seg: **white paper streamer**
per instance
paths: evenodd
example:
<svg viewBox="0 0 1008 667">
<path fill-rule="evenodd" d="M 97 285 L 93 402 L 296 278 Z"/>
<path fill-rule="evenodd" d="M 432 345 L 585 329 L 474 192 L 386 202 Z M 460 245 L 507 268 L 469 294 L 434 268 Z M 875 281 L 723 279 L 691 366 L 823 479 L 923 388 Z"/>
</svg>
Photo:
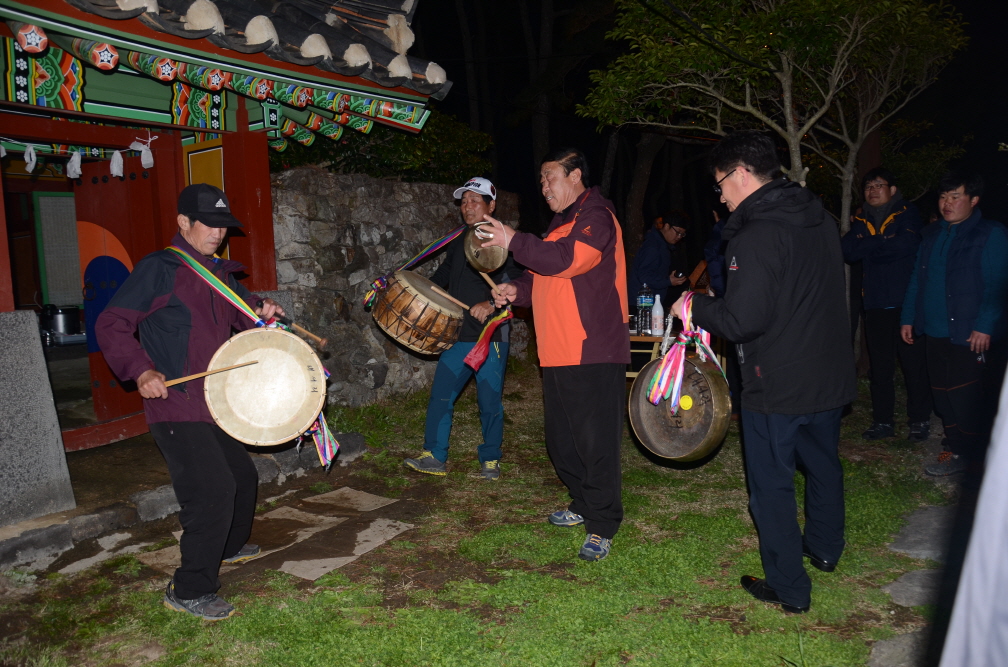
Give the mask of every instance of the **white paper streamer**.
<svg viewBox="0 0 1008 667">
<path fill-rule="evenodd" d="M 67 176 L 72 179 L 80 178 L 81 174 L 81 152 L 73 152 L 67 164 Z"/>
<path fill-rule="evenodd" d="M 144 169 L 148 169 L 154 166 L 154 161 L 152 153 L 150 149 L 150 143 L 159 137 L 156 135 L 152 136 L 148 129 L 148 138 L 144 140 L 138 137 L 130 145 L 130 150 L 136 150 L 141 152 L 141 163 Z"/>
<path fill-rule="evenodd" d="M 34 147 L 29 144 L 26 147 L 24 154 L 24 159 L 26 163 L 25 172 L 32 173 L 36 165 L 37 160 Z"/>
<path fill-rule="evenodd" d="M 0 146 L 0 158 L 6 157 L 6 152 L 5 148 L 1 145 Z"/>
<path fill-rule="evenodd" d="M 113 152 L 110 164 L 110 174 L 114 177 L 123 177 L 123 159 L 120 151 L 117 150 Z"/>
</svg>

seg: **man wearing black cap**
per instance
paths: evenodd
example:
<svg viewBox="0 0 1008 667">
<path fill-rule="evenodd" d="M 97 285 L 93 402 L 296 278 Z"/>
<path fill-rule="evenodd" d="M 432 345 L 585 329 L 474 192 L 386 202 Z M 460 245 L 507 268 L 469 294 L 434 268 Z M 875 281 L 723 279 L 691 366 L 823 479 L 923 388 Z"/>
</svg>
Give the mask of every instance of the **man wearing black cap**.
<svg viewBox="0 0 1008 667">
<path fill-rule="evenodd" d="M 212 621 L 226 618 L 234 613 L 234 607 L 215 594 L 220 586 L 218 575 L 221 562 L 237 563 L 257 556 L 260 548 L 246 543 L 251 531 L 259 475 L 243 445 L 216 426 L 204 399 L 203 378 L 167 387 L 164 382 L 206 370 L 214 353 L 236 331 L 252 328 L 254 324 L 233 305 L 227 302 L 175 251 L 165 249 L 143 258 L 98 318 L 95 334 L 108 364 L 121 380 L 134 380 L 144 401 L 145 414 L 150 430 L 167 463 L 178 502 L 183 533 L 180 540 L 181 564 L 167 588 L 163 603 L 169 608 Z M 178 231 L 171 245 L 205 268 L 238 294 L 264 321 L 284 312 L 272 300 L 259 300 L 233 277 L 246 269 L 240 264 L 214 255 L 230 228 L 243 226 L 231 213 L 225 193 L 209 184 L 195 184 L 184 188 L 178 199 Z"/>
<path fill-rule="evenodd" d="M 634 300 L 644 284 L 647 284 L 662 301 L 662 305 L 666 312 L 682 293 L 689 289 L 686 262 L 684 254 L 677 246 L 686 236 L 691 221 L 685 212 L 674 210 L 666 215 L 655 218 L 653 228 L 648 231 L 636 255 L 627 279 L 628 297 Z"/>
</svg>

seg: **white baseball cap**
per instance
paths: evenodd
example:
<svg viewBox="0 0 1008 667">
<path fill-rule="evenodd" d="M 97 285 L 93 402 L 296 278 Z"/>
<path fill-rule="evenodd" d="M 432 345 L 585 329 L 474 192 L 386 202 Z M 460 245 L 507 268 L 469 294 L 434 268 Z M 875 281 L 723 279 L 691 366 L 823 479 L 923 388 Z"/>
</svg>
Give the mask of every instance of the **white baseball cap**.
<svg viewBox="0 0 1008 667">
<path fill-rule="evenodd" d="M 465 191 L 472 191 L 482 195 L 490 196 L 492 200 L 496 201 L 496 190 L 493 184 L 487 179 L 480 177 L 473 177 L 464 185 L 454 191 L 454 199 L 460 199 Z"/>
</svg>

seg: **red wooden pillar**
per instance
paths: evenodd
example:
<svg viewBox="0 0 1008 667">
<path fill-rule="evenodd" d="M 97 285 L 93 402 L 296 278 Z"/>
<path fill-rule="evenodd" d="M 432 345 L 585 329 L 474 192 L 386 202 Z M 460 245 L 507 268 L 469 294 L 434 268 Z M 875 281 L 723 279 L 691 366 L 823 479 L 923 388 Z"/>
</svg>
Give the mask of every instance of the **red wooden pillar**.
<svg viewBox="0 0 1008 667">
<path fill-rule="evenodd" d="M 156 248 L 161 249 L 167 246 L 178 230 L 177 219 L 177 202 L 179 194 L 185 186 L 185 169 L 182 151 L 181 135 L 179 131 L 173 130 L 163 133 L 151 146 L 154 159 L 154 212 L 153 210 Z"/>
<path fill-rule="evenodd" d="M 229 202 L 233 213 L 243 224 L 242 235 L 232 236 L 228 242 L 232 258 L 246 265 L 249 271 L 249 278 L 244 281 L 249 290 L 273 290 L 277 289 L 272 207 L 267 138 L 265 133 L 249 131 L 245 98 L 240 97 L 237 109 L 237 131 L 222 135 L 224 178 Z"/>
<path fill-rule="evenodd" d="M 0 226 L 0 262 L 0 312 L 9 312 L 14 310 L 14 303 L 13 286 L 5 210 L 3 193 L 2 180 L 0 180 Z"/>
</svg>

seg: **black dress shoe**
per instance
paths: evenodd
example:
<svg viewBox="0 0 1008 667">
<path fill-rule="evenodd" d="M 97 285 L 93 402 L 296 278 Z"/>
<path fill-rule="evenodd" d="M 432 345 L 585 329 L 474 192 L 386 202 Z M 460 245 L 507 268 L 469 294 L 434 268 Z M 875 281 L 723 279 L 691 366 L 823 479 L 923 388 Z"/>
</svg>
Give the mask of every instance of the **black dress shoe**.
<svg viewBox="0 0 1008 667">
<path fill-rule="evenodd" d="M 809 548 L 803 543 L 803 556 L 809 559 L 810 563 L 816 568 L 821 571 L 829 573 L 834 571 L 836 567 L 836 563 L 827 561 L 813 554 Z"/>
<path fill-rule="evenodd" d="M 801 607 L 795 606 L 781 601 L 776 591 L 767 585 L 765 580 L 747 575 L 741 576 L 741 586 L 758 600 L 780 605 L 785 612 L 795 614 L 805 613 L 809 610 L 809 606 Z"/>
</svg>

